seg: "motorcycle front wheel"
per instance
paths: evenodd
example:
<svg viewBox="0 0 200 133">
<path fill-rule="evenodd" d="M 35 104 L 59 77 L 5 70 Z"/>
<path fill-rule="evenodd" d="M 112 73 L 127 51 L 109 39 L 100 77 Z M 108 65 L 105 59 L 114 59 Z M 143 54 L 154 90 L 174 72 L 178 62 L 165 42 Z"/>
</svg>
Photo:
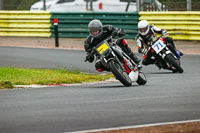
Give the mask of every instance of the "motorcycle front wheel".
<svg viewBox="0 0 200 133">
<path fill-rule="evenodd" d="M 183 73 L 184 70 L 183 69 L 175 60 L 171 54 L 168 54 L 165 56 L 165 60 L 170 64 L 176 68 L 176 69 L 179 73 Z"/>
<path fill-rule="evenodd" d="M 114 74 L 114 75 L 123 85 L 127 87 L 132 85 L 132 82 L 127 72 L 123 71 L 119 64 L 115 61 L 114 60 L 110 60 L 108 63 L 110 71 Z"/>
<path fill-rule="evenodd" d="M 145 74 L 143 72 L 139 72 L 137 81 L 136 82 L 140 85 L 145 85 L 147 81 Z"/>
</svg>

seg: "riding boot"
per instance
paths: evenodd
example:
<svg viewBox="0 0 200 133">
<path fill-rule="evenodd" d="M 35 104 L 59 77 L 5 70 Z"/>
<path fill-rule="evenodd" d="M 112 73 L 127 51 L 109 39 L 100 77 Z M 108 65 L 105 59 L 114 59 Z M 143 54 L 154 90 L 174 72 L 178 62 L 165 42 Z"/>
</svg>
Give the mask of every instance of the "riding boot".
<svg viewBox="0 0 200 133">
<path fill-rule="evenodd" d="M 169 49 L 179 58 L 181 58 L 179 57 L 184 55 L 181 51 L 177 50 L 173 40 L 171 37 L 166 37 L 165 39 L 168 44 Z"/>
<path fill-rule="evenodd" d="M 183 52 L 179 51 L 181 50 L 176 50 L 179 52 L 180 56 L 183 56 L 184 55 Z"/>
<path fill-rule="evenodd" d="M 181 56 L 179 51 L 177 50 L 176 49 L 176 48 L 171 45 L 168 45 L 168 47 L 174 55 L 178 58 L 180 58 L 180 56 Z"/>
<path fill-rule="evenodd" d="M 180 51 L 176 49 L 175 48 L 176 54 L 176 55 L 179 59 L 180 57 L 181 56 L 185 55 Z"/>
<path fill-rule="evenodd" d="M 124 39 L 119 39 L 117 42 L 117 44 L 120 48 L 121 46 L 121 48 L 133 61 L 137 64 L 139 64 L 140 60 L 132 51 L 130 47 L 128 45 L 127 41 Z"/>
<path fill-rule="evenodd" d="M 137 64 L 139 64 L 139 63 L 141 60 L 135 53 L 131 52 L 130 55 L 129 55 L 132 60 Z"/>
<path fill-rule="evenodd" d="M 182 52 L 175 47 L 174 42 L 171 43 L 173 47 L 176 51 L 176 54 L 178 52 L 180 56 L 183 56 L 184 55 L 183 52 Z"/>
</svg>

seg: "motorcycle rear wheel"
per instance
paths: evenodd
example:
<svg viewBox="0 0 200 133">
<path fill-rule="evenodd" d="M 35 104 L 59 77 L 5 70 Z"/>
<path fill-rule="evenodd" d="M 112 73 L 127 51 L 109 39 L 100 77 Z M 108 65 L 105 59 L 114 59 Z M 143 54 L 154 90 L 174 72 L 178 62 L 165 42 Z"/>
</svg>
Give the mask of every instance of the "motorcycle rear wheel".
<svg viewBox="0 0 200 133">
<path fill-rule="evenodd" d="M 171 54 L 167 54 L 165 57 L 165 60 L 173 66 L 174 66 L 179 73 L 183 73 L 184 71 L 182 67 L 177 63 Z"/>
<path fill-rule="evenodd" d="M 117 79 L 125 86 L 127 87 L 132 85 L 132 82 L 127 72 L 123 71 L 118 63 L 113 60 L 110 60 L 108 63 L 110 71 L 114 74 Z"/>
</svg>

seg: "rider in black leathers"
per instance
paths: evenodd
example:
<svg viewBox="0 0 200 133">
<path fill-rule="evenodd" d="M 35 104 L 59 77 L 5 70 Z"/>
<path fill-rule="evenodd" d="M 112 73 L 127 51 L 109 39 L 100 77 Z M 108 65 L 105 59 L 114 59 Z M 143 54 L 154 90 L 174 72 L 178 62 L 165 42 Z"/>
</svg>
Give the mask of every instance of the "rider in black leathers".
<svg viewBox="0 0 200 133">
<path fill-rule="evenodd" d="M 136 42 L 138 46 L 138 52 L 142 54 L 144 54 L 142 64 L 145 65 L 154 64 L 156 60 L 151 58 L 152 54 L 148 49 L 151 46 L 151 42 L 156 39 L 156 34 L 160 34 L 164 36 L 168 35 L 167 31 L 164 29 L 162 29 L 152 25 L 149 25 L 149 24 L 147 20 L 141 20 L 138 24 L 138 32 L 139 32 L 136 38 Z M 174 43 L 173 39 L 170 37 L 163 37 L 164 40 L 167 45 L 167 46 L 178 58 L 183 55 L 183 53 L 177 50 Z"/>
<path fill-rule="evenodd" d="M 88 25 L 89 30 L 90 34 L 87 38 L 84 43 L 84 47 L 87 55 L 85 59 L 91 63 L 94 61 L 94 55 L 91 56 L 91 54 L 93 47 L 94 47 L 108 37 L 112 35 L 113 37 L 117 36 L 121 37 L 125 35 L 125 31 L 123 29 L 119 29 L 114 27 L 111 25 L 107 25 L 103 26 L 100 20 L 94 19 Z M 116 43 L 129 57 L 137 64 L 139 64 L 140 60 L 131 50 L 131 48 L 129 48 L 126 40 L 124 39 L 118 39 L 116 42 Z M 105 69 L 98 58 L 96 60 L 95 68 L 100 72 L 106 69 L 106 67 Z"/>
</svg>

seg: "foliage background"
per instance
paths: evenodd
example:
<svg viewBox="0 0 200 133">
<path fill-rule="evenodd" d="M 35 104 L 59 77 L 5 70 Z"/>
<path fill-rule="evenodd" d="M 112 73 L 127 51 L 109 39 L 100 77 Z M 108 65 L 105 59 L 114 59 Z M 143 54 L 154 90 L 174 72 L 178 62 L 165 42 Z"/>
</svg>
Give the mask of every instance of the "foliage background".
<svg viewBox="0 0 200 133">
<path fill-rule="evenodd" d="M 3 0 L 3 9 L 6 10 L 29 10 L 32 4 L 40 0 Z"/>
</svg>

